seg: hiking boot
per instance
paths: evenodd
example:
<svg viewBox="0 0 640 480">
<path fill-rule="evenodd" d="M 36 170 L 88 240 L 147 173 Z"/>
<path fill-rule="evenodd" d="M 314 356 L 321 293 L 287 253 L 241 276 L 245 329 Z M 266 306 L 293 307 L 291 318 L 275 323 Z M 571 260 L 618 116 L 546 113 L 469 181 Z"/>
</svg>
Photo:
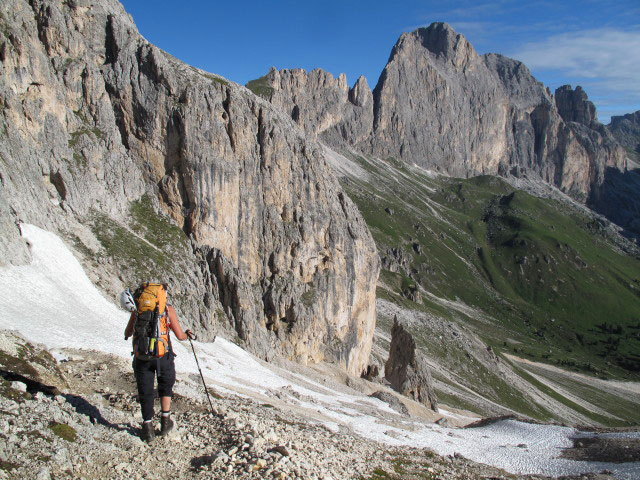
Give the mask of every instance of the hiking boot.
<svg viewBox="0 0 640 480">
<path fill-rule="evenodd" d="M 142 426 L 140 437 L 144 442 L 150 443 L 155 437 L 155 432 L 153 422 L 144 422 Z"/>
<path fill-rule="evenodd" d="M 170 416 L 162 416 L 161 419 L 161 429 L 159 433 L 160 436 L 166 435 L 168 433 L 173 429 L 174 425 L 174 423 Z"/>
</svg>

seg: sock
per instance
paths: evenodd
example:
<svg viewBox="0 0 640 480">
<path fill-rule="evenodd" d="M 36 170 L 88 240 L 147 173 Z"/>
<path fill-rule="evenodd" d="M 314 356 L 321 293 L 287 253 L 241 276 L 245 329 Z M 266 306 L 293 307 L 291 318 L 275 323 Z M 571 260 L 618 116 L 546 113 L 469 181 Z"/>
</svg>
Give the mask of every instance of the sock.
<svg viewBox="0 0 640 480">
<path fill-rule="evenodd" d="M 162 417 L 169 417 L 171 415 L 171 411 L 162 411 L 161 414 Z"/>
<path fill-rule="evenodd" d="M 144 420 L 143 424 L 144 423 L 149 423 L 153 421 L 151 420 Z"/>
</svg>

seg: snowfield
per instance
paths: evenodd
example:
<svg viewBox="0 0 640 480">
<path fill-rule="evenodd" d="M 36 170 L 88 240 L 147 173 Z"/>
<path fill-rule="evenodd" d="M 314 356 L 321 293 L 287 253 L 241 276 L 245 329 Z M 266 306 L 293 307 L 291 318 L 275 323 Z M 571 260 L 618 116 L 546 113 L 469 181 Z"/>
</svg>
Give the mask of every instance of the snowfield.
<svg viewBox="0 0 640 480">
<path fill-rule="evenodd" d="M 617 464 L 573 461 L 559 458 L 562 449 L 572 445 L 571 437 L 579 433 L 573 428 L 529 424 L 510 420 L 470 429 L 448 428 L 413 418 L 397 416 L 397 420 L 391 424 L 383 419 L 395 414 L 386 403 L 357 393 L 340 393 L 318 382 L 263 363 L 232 343 L 219 337 L 214 343 L 194 342 L 205 378 L 218 389 L 259 399 L 278 398 L 314 423 L 321 422 L 333 430 L 348 429 L 364 437 L 391 445 L 405 445 L 428 448 L 441 455 L 451 455 L 457 452 L 474 461 L 492 465 L 514 473 L 542 474 L 555 476 L 609 470 L 622 479 L 640 479 L 640 463 Z M 130 357 L 130 342 L 124 341 L 123 332 L 129 315 L 117 307 L 114 301 L 106 300 L 87 277 L 80 264 L 58 236 L 31 225 L 22 224 L 21 233 L 30 242 L 33 259 L 32 265 L 0 268 L 0 308 L 3 313 L 3 328 L 16 330 L 31 341 L 43 344 L 54 351 L 65 348 L 92 349 L 111 353 L 126 358 Z M 202 395 L 201 386 L 196 383 L 197 368 L 189 345 L 175 341 L 174 348 L 177 354 L 176 367 L 181 376 L 180 388 L 194 395 Z M 640 437 L 640 432 L 623 435 Z M 580 432 L 581 437 L 593 435 Z"/>
</svg>

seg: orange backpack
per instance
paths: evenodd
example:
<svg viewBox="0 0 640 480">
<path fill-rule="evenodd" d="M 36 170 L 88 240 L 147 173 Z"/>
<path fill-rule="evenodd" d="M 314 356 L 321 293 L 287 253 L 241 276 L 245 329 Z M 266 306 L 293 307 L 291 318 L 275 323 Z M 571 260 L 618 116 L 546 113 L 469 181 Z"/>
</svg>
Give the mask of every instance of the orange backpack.
<svg viewBox="0 0 640 480">
<path fill-rule="evenodd" d="M 166 307 L 167 302 L 166 285 L 154 283 L 146 283 L 139 286 L 134 295 L 137 309 L 135 315 L 133 344 L 134 348 L 134 355 L 141 360 L 149 360 L 163 357 L 167 352 L 171 351 L 171 347 L 169 335 L 169 328 L 170 324 Z"/>
</svg>

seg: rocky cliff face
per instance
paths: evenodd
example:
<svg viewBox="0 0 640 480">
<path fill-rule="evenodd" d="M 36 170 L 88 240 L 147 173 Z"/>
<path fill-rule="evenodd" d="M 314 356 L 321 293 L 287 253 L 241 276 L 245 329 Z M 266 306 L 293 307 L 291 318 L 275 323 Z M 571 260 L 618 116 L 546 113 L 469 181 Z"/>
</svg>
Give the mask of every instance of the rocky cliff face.
<svg viewBox="0 0 640 480">
<path fill-rule="evenodd" d="M 597 128 L 598 124 L 595 105 L 589 101 L 586 92 L 578 85 L 574 91 L 569 84 L 556 89 L 555 96 L 555 101 L 558 112 L 565 122 L 576 122 L 584 125 L 590 128 Z"/>
<path fill-rule="evenodd" d="M 595 110 L 582 90 L 563 87 L 553 97 L 522 63 L 496 54 L 479 55 L 464 37 L 442 22 L 430 26 L 402 35 L 396 44 L 373 92 L 361 77 L 350 91 L 344 77 L 336 79 L 322 71 L 271 71 L 267 77 L 273 90 L 271 101 L 329 144 L 342 144 L 382 158 L 392 157 L 452 175 L 464 177 L 482 174 L 505 175 L 528 175 L 552 184 L 583 201 L 603 182 L 606 169 L 624 170 L 625 153 L 602 129 L 595 116 Z"/>
<path fill-rule="evenodd" d="M 337 78 L 319 68 L 307 73 L 301 69 L 284 69 L 279 71 L 272 67 L 265 79 L 272 88 L 269 98 L 270 102 L 291 115 L 292 119 L 308 133 L 315 136 L 320 135 L 328 143 L 338 146 L 343 139 L 347 139 L 350 144 L 356 145 L 369 139 L 373 120 L 373 95 L 365 77 L 361 76 L 352 88 L 348 88 L 346 76 L 342 74 Z"/>
<path fill-rule="evenodd" d="M 379 262 L 374 243 L 358 211 L 341 190 L 316 143 L 308 139 L 288 116 L 242 87 L 186 65 L 145 41 L 121 5 L 113 0 L 95 3 L 87 1 L 11 0 L 0 5 L 0 159 L 0 220 L 3 226 L 2 256 L 7 263 L 24 264 L 30 256 L 15 224 L 26 221 L 60 232 L 72 241 L 102 287 L 110 292 L 151 275 L 162 275 L 172 283 L 173 298 L 186 322 L 210 330 L 225 328 L 232 331 L 254 351 L 267 358 L 276 352 L 299 361 L 334 360 L 356 375 L 366 366 L 375 322 L 374 301 Z"/>
<path fill-rule="evenodd" d="M 636 153 L 636 158 L 640 158 L 640 111 L 639 111 L 621 116 L 612 116 L 610 124 L 606 127 L 614 136 L 619 143 L 625 147 L 628 151 Z"/>
<path fill-rule="evenodd" d="M 438 408 L 437 398 L 434 391 L 431 374 L 425 360 L 416 348 L 416 343 L 410 332 L 400 323 L 396 317 L 391 331 L 392 335 L 389 356 L 385 365 L 385 377 L 395 390 L 423 404 L 437 412 Z"/>
<path fill-rule="evenodd" d="M 625 148 L 629 161 L 628 169 L 624 172 L 609 168 L 604 182 L 598 189 L 593 192 L 589 203 L 596 210 L 617 224 L 623 226 L 627 235 L 640 239 L 640 172 L 638 168 L 640 164 L 640 110 L 634 113 L 612 117 L 610 124 L 606 126 L 606 132 Z"/>
</svg>

